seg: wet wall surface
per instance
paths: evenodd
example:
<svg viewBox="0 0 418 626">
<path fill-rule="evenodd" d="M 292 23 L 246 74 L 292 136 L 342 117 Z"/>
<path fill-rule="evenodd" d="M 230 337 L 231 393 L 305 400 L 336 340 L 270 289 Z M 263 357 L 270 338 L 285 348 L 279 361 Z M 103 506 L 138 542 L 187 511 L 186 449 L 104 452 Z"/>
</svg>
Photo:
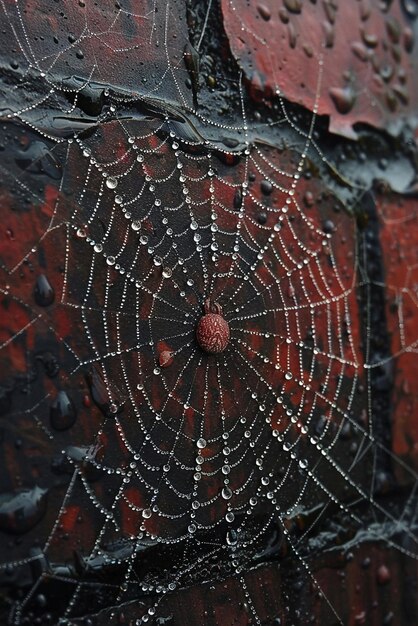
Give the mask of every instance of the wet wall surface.
<svg viewBox="0 0 418 626">
<path fill-rule="evenodd" d="M 7 624 L 151 624 L 196 625 L 415 624 L 417 620 L 417 404 L 416 165 L 416 2 L 248 2 L 239 1 L 185 2 L 7 3 L 1 4 L 1 190 L 0 444 L 1 622 Z"/>
</svg>

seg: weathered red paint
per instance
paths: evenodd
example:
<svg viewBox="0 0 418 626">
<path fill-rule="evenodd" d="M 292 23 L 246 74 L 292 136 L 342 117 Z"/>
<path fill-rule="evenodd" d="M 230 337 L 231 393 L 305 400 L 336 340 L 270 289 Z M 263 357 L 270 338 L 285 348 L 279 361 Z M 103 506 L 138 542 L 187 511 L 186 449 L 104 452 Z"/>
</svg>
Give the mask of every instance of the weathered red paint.
<svg viewBox="0 0 418 626">
<path fill-rule="evenodd" d="M 411 25 L 402 11 L 400 2 L 391 3 L 387 11 L 378 0 L 367 2 L 293 2 L 289 3 L 267 0 L 263 3 L 268 20 L 260 14 L 258 3 L 248 3 L 243 0 L 222 0 L 223 19 L 232 52 L 245 74 L 250 86 L 250 91 L 258 99 L 278 94 L 311 110 L 317 105 L 318 114 L 330 115 L 330 130 L 350 137 L 356 137 L 354 125 L 361 122 L 398 131 L 401 118 L 408 118 L 416 125 L 417 91 L 414 87 L 418 70 Z M 299 5 L 297 10 L 291 9 L 291 5 Z"/>
</svg>

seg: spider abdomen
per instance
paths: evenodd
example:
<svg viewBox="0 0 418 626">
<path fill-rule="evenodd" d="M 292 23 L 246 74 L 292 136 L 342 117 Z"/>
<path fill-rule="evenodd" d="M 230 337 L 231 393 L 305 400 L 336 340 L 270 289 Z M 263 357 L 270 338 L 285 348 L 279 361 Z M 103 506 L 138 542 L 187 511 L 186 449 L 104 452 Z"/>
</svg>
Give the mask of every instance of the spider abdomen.
<svg viewBox="0 0 418 626">
<path fill-rule="evenodd" d="M 230 335 L 229 325 L 222 315 L 214 313 L 206 313 L 199 321 L 196 331 L 196 336 L 199 346 L 206 352 L 212 354 L 217 354 L 223 352 L 229 343 Z"/>
</svg>

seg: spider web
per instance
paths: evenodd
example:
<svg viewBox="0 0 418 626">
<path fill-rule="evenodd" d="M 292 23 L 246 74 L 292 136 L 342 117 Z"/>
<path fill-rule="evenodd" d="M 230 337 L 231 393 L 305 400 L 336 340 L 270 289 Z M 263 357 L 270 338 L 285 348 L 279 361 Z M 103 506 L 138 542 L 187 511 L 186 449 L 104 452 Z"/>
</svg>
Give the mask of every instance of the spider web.
<svg viewBox="0 0 418 626">
<path fill-rule="evenodd" d="M 369 245 L 377 236 L 375 196 L 355 180 L 348 180 L 319 144 L 324 122 L 316 117 L 325 66 L 319 53 L 316 102 L 312 114 L 297 110 L 282 98 L 278 84 L 273 107 L 255 110 L 236 66 L 223 78 L 234 109 L 218 116 L 215 96 L 206 109 L 199 107 L 196 54 L 207 45 L 212 4 L 197 9 L 201 29 L 191 47 L 182 3 L 143 3 L 137 13 L 129 2 L 113 6 L 64 8 L 66 43 L 54 51 L 45 40 L 45 24 L 31 17 L 37 3 L 2 3 L 4 25 L 16 51 L 17 78 L 5 80 L 4 134 L 12 155 L 3 159 L 1 167 L 5 199 L 15 198 L 19 207 L 12 228 L 20 246 L 5 247 L 2 291 L 12 329 L 3 341 L 4 371 L 15 370 L 16 355 L 23 355 L 13 389 L 25 390 L 8 412 L 18 434 L 34 442 L 38 480 L 29 459 L 8 491 L 24 488 L 0 507 L 1 530 L 29 534 L 31 539 L 9 547 L 1 569 L 26 583 L 10 608 L 10 624 L 31 623 L 41 593 L 56 623 L 80 623 L 77 618 L 139 599 L 137 624 L 163 619 L 166 595 L 188 585 L 231 577 L 238 580 L 253 623 L 265 623 L 244 577 L 249 567 L 278 556 L 284 545 L 316 588 L 321 588 L 307 557 L 317 549 L 312 533 L 319 532 L 329 515 L 339 516 L 354 529 L 350 548 L 367 539 L 381 541 L 416 561 L 415 470 L 391 451 L 384 404 L 390 397 L 392 355 L 384 333 L 384 279 L 377 265 L 382 253 Z M 232 333 L 227 349 L 217 357 L 203 353 L 194 336 L 207 297 L 220 305 Z M 409 494 L 396 510 L 378 497 L 399 467 Z M 416 341 L 402 333 L 398 354 L 415 354 Z M 345 623 L 330 598 L 324 593 L 329 620 Z M 55 23 L 57 7 L 41 7 L 50 26 Z M 305 518 L 303 533 L 294 531 L 294 519 Z M 368 219 L 368 230 L 359 228 L 355 213 Z M 34 358 L 41 360 L 45 374 L 34 373 Z M 125 70 L 115 81 L 115 63 Z M 329 548 L 324 529 L 322 549 Z"/>
</svg>

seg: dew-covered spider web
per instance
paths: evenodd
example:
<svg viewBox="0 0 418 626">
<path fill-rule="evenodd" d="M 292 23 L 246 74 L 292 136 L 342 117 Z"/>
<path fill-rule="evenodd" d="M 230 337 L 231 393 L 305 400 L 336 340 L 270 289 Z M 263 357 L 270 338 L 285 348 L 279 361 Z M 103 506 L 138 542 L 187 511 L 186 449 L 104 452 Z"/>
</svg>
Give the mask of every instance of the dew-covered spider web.
<svg viewBox="0 0 418 626">
<path fill-rule="evenodd" d="M 8 594 L 2 605 L 4 624 L 122 624 L 122 608 L 134 624 L 178 624 L 166 607 L 174 593 L 194 585 L 233 579 L 250 624 L 311 624 L 303 610 L 286 614 L 289 591 L 283 582 L 283 607 L 258 601 L 247 577 L 249 570 L 273 561 L 279 569 L 294 564 L 304 585 L 319 593 L 318 624 L 348 624 L 341 602 L 320 580 L 311 561 L 324 553 L 353 553 L 363 542 L 377 542 L 414 566 L 417 560 L 416 459 L 413 455 L 413 397 L 404 368 L 416 369 L 417 255 L 413 246 L 400 255 L 397 227 L 412 232 L 417 214 L 414 196 L 405 192 L 415 176 L 409 151 L 398 147 L 394 160 L 392 138 L 371 129 L 358 129 L 359 142 L 328 134 L 328 118 L 318 115 L 331 61 L 325 46 L 313 51 L 316 87 L 310 110 L 288 102 L 279 77 L 268 98 L 258 93 L 229 50 L 218 2 L 62 2 L 2 0 L 2 134 L 1 179 L 2 241 L 1 398 L 3 445 L 0 527 L 3 536 L 1 581 Z M 219 354 L 208 354 L 195 339 L 206 304 L 218 306 L 230 329 L 229 345 Z M 269 41 L 251 32 L 265 54 L 265 70 L 276 76 Z M 191 623 L 231 624 L 227 617 L 190 616 Z M 239 3 L 227 2 L 243 32 L 249 29 Z M 300 3 L 284 2 L 292 15 Z M 264 4 L 258 18 L 269 20 Z"/>
</svg>

